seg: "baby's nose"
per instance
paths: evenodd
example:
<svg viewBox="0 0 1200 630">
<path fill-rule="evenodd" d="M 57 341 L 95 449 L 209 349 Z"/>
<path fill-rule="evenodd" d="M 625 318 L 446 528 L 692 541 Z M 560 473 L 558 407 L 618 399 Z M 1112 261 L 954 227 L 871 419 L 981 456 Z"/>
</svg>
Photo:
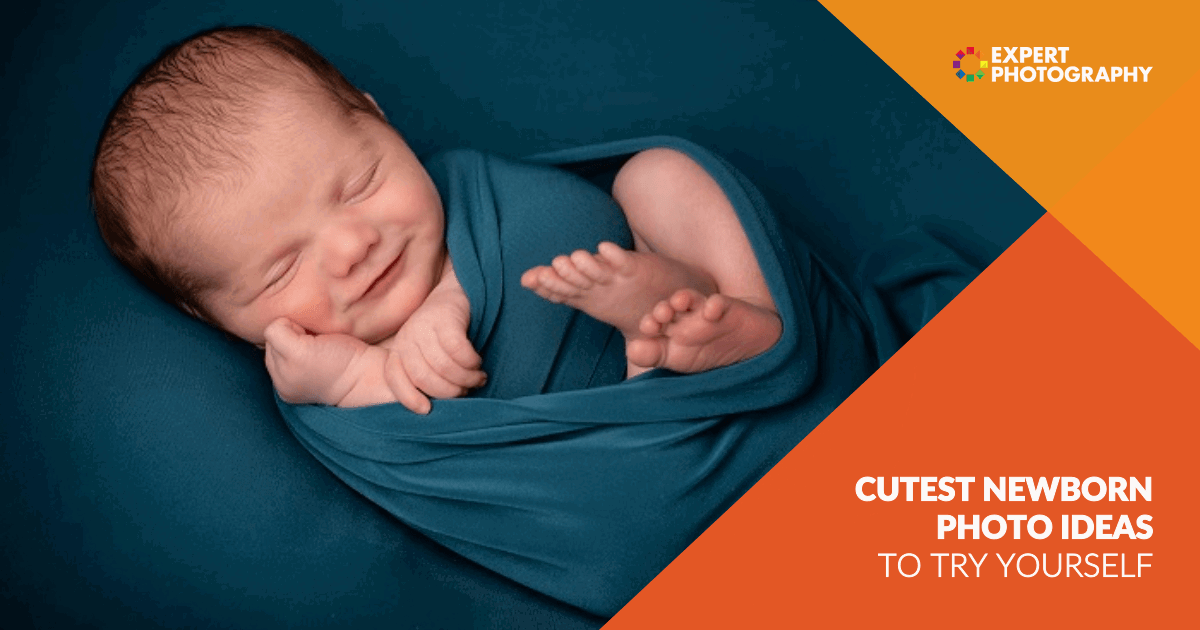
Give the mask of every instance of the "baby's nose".
<svg viewBox="0 0 1200 630">
<path fill-rule="evenodd" d="M 329 226 L 323 236 L 324 245 L 322 255 L 322 265 L 326 273 L 336 277 L 344 277 L 349 275 L 357 264 L 366 259 L 370 249 L 381 240 L 379 232 L 371 225 L 354 221 L 345 221 Z"/>
</svg>

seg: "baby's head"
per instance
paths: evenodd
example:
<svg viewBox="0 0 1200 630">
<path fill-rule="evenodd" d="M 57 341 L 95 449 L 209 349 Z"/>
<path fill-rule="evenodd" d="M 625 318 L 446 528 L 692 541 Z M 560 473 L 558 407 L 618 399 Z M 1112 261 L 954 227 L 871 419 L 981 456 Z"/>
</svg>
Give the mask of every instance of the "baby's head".
<svg viewBox="0 0 1200 630">
<path fill-rule="evenodd" d="M 439 281 L 446 263 L 442 203 L 428 174 L 370 97 L 355 88 L 327 61 L 296 37 L 268 28 L 239 27 L 209 30 L 168 49 L 140 75 L 115 104 L 101 135 L 92 169 L 92 196 L 100 231 L 113 254 L 153 290 L 184 311 L 251 342 L 261 344 L 266 326 L 277 317 L 286 317 L 315 333 L 343 332 L 373 344 L 395 333 Z"/>
</svg>

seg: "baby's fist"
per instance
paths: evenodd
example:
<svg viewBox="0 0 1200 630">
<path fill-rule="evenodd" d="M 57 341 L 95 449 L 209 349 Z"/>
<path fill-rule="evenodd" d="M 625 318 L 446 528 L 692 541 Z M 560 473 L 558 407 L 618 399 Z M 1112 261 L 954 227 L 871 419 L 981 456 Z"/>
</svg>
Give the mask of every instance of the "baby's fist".
<svg viewBox="0 0 1200 630">
<path fill-rule="evenodd" d="M 265 345 L 265 362 L 275 387 L 282 399 L 293 404 L 305 404 L 314 403 L 335 405 L 347 394 L 353 385 L 353 379 L 346 378 L 348 369 L 355 360 L 366 348 L 366 344 L 355 338 L 342 334 L 311 335 L 303 328 L 284 317 L 272 322 L 264 331 Z"/>
</svg>

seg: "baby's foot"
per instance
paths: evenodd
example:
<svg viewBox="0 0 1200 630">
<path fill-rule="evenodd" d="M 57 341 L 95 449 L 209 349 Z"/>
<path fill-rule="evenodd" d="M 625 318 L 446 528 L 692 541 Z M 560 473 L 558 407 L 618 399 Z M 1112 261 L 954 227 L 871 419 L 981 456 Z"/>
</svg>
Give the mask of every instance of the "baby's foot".
<svg viewBox="0 0 1200 630">
<path fill-rule="evenodd" d="M 619 329 L 627 338 L 639 336 L 638 330 L 641 319 L 657 304 L 682 286 L 708 292 L 715 288 L 711 281 L 678 262 L 647 252 L 630 251 L 608 242 L 602 242 L 596 254 L 582 250 L 555 258 L 551 265 L 532 268 L 522 275 L 521 284 L 547 300 L 576 308 Z"/>
<path fill-rule="evenodd" d="M 704 295 L 692 289 L 682 289 L 657 304 L 642 319 L 639 325 L 640 337 L 627 337 L 627 358 L 631 364 L 647 368 L 664 367 L 680 373 L 695 373 L 724 366 L 754 357 L 769 349 L 781 336 L 782 329 L 781 320 L 775 312 L 723 294 Z"/>
</svg>

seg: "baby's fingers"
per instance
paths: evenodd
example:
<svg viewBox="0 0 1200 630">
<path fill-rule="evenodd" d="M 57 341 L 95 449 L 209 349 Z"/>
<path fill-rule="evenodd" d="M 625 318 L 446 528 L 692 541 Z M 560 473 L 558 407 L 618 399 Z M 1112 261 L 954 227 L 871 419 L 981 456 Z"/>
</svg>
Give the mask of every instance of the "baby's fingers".
<svg viewBox="0 0 1200 630">
<path fill-rule="evenodd" d="M 482 359 L 475 351 L 466 337 L 455 332 L 445 332 L 437 331 L 436 341 L 421 346 L 422 354 L 430 365 L 441 377 L 459 387 L 469 389 L 481 386 L 486 382 L 486 374 L 478 369 L 482 363 Z"/>
<path fill-rule="evenodd" d="M 302 328 L 284 318 L 280 318 L 270 324 L 264 332 L 265 348 L 265 363 L 275 388 L 283 400 L 298 404 L 316 401 L 306 387 L 305 358 L 306 334 Z"/>
<path fill-rule="evenodd" d="M 407 408 L 415 413 L 423 415 L 428 413 L 431 409 L 431 404 L 427 397 L 415 386 L 404 367 L 401 355 L 396 352 L 389 352 L 385 365 L 384 375 L 389 388 L 400 403 Z"/>
<path fill-rule="evenodd" d="M 265 362 L 269 371 L 276 380 L 293 378 L 294 368 L 298 362 L 303 349 L 302 328 L 299 334 L 293 328 L 295 324 L 284 318 L 279 318 L 270 324 L 264 331 L 265 351 Z"/>
<path fill-rule="evenodd" d="M 439 329 L 434 332 L 439 344 L 448 357 L 458 365 L 469 370 L 478 370 L 482 363 L 481 358 L 463 332 L 455 329 Z"/>
<path fill-rule="evenodd" d="M 413 348 L 411 352 L 400 352 L 402 364 L 412 383 L 421 391 L 430 397 L 443 399 L 459 397 L 465 394 L 466 388 L 447 379 L 429 357 L 437 351 L 437 344 L 432 344 L 429 350 L 420 346 Z M 449 359 L 443 357 L 437 364 L 442 365 L 450 363 Z"/>
<path fill-rule="evenodd" d="M 271 351 L 283 358 L 289 358 L 302 351 L 307 337 L 307 333 L 304 328 L 286 318 L 278 318 L 269 324 L 264 331 L 264 341 L 269 354 Z"/>
</svg>

